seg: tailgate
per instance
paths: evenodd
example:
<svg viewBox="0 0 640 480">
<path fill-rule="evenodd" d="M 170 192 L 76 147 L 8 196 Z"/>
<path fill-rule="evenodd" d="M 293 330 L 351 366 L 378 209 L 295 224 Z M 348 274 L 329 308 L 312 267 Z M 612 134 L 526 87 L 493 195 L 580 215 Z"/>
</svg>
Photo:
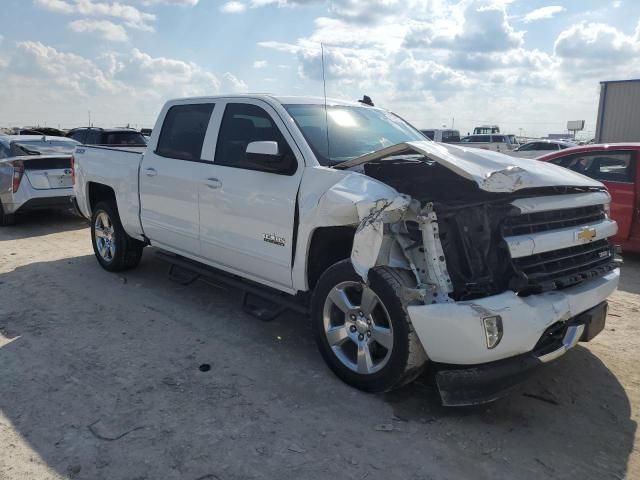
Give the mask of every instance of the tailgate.
<svg viewBox="0 0 640 480">
<path fill-rule="evenodd" d="M 33 188 L 38 190 L 45 189 L 70 188 L 73 182 L 70 156 L 58 157 L 32 158 L 24 161 L 25 175 Z"/>
</svg>

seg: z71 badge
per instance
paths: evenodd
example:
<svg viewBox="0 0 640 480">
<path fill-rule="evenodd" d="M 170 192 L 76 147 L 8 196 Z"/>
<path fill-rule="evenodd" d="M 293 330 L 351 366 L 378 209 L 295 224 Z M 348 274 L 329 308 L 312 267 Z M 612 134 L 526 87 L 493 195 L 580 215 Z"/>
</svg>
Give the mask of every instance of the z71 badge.
<svg viewBox="0 0 640 480">
<path fill-rule="evenodd" d="M 263 233 L 263 239 L 265 242 L 274 244 L 280 246 L 285 246 L 286 241 L 285 238 L 274 234 L 271 234 Z"/>
</svg>

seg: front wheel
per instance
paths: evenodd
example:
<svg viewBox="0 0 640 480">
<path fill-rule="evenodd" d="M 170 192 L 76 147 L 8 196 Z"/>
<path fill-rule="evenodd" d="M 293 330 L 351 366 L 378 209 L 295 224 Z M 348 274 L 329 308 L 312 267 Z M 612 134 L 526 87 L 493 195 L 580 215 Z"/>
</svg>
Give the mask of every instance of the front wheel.
<svg viewBox="0 0 640 480">
<path fill-rule="evenodd" d="M 140 261 L 144 244 L 128 236 L 121 224 L 116 206 L 109 202 L 101 202 L 96 205 L 92 215 L 91 226 L 91 232 L 93 248 L 97 260 L 104 269 L 112 272 L 125 270 L 137 266 Z"/>
<path fill-rule="evenodd" d="M 392 390 L 410 382 L 420 375 L 427 361 L 426 355 L 411 324 L 406 308 L 399 296 L 403 288 L 416 285 L 408 272 L 386 267 L 378 267 L 369 271 L 369 284 L 365 284 L 355 271 L 349 260 L 343 260 L 330 267 L 319 279 L 312 298 L 312 316 L 314 335 L 320 351 L 331 370 L 346 383 L 364 391 L 377 392 Z"/>
</svg>

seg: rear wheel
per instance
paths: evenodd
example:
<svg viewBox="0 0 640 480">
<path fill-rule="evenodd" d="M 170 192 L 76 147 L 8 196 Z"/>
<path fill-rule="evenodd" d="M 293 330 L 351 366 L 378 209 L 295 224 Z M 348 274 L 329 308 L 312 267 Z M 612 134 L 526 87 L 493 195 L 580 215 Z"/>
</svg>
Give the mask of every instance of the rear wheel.
<svg viewBox="0 0 640 480">
<path fill-rule="evenodd" d="M 7 226 L 15 224 L 15 214 L 6 214 L 3 206 L 1 201 L 0 203 L 0 226 Z"/>
<path fill-rule="evenodd" d="M 416 286 L 407 272 L 386 267 L 379 267 L 369 272 L 369 284 L 365 284 L 355 271 L 349 259 L 333 264 L 319 279 L 312 300 L 312 313 L 314 336 L 321 353 L 332 371 L 345 382 L 359 389 L 371 392 L 378 392 L 392 390 L 412 381 L 423 371 L 427 358 L 412 326 L 405 306 L 399 297 L 402 287 Z"/>
<path fill-rule="evenodd" d="M 93 212 L 91 226 L 92 243 L 95 255 L 101 266 L 108 271 L 120 271 L 136 267 L 140 261 L 144 244 L 139 241 L 128 236 L 121 224 L 116 206 L 109 202 L 99 202 Z"/>
</svg>

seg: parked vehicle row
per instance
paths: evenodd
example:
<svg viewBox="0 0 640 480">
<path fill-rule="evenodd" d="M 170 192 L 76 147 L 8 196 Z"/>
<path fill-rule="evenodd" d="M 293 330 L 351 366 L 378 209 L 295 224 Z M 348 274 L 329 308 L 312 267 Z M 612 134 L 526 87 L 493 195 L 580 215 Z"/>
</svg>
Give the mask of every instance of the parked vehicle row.
<svg viewBox="0 0 640 480">
<path fill-rule="evenodd" d="M 481 134 L 479 135 L 471 135 L 461 139 L 459 145 L 467 147 L 489 150 L 505 153 L 515 150 L 518 146 L 515 135 L 497 134 Z"/>
<path fill-rule="evenodd" d="M 510 135 L 496 133 L 478 134 L 470 135 L 461 138 L 458 130 L 450 129 L 424 129 L 420 131 L 424 136 L 436 142 L 450 144 L 459 144 L 467 147 L 476 148 L 501 152 L 508 152 L 517 149 L 519 145 L 515 135 Z M 499 130 L 498 126 L 488 126 L 484 127 L 478 127 L 473 131 L 484 130 Z"/>
<path fill-rule="evenodd" d="M 510 155 L 522 158 L 536 158 L 550 153 L 551 152 L 555 152 L 576 146 L 576 144 L 571 142 L 560 140 L 554 140 L 538 139 L 540 140 L 531 141 L 524 144 L 515 149 Z"/>
<path fill-rule="evenodd" d="M 511 157 L 487 151 L 431 142 L 399 117 L 377 107 L 326 99 L 248 95 L 183 99 L 168 102 L 161 111 L 145 151 L 81 145 L 75 151 L 75 193 L 81 213 L 91 220 L 91 239 L 98 263 L 109 272 L 136 267 L 146 244 L 289 295 L 308 293 L 314 338 L 327 364 L 344 382 L 367 391 L 387 391 L 412 381 L 430 364 L 435 370 L 437 386 L 446 405 L 465 405 L 496 399 L 538 366 L 558 358 L 580 341 L 589 341 L 604 328 L 607 297 L 616 289 L 619 274 L 610 238 L 617 233 L 616 222 L 607 216 L 610 197 L 601 182 L 552 164 Z"/>
<path fill-rule="evenodd" d="M 140 132 L 132 129 L 124 128 L 110 128 L 110 129 L 94 127 L 84 127 L 82 128 L 76 128 L 69 131 L 66 136 L 71 138 L 83 144 L 90 145 L 116 146 L 145 147 L 147 143 L 145 136 Z"/>
</svg>

